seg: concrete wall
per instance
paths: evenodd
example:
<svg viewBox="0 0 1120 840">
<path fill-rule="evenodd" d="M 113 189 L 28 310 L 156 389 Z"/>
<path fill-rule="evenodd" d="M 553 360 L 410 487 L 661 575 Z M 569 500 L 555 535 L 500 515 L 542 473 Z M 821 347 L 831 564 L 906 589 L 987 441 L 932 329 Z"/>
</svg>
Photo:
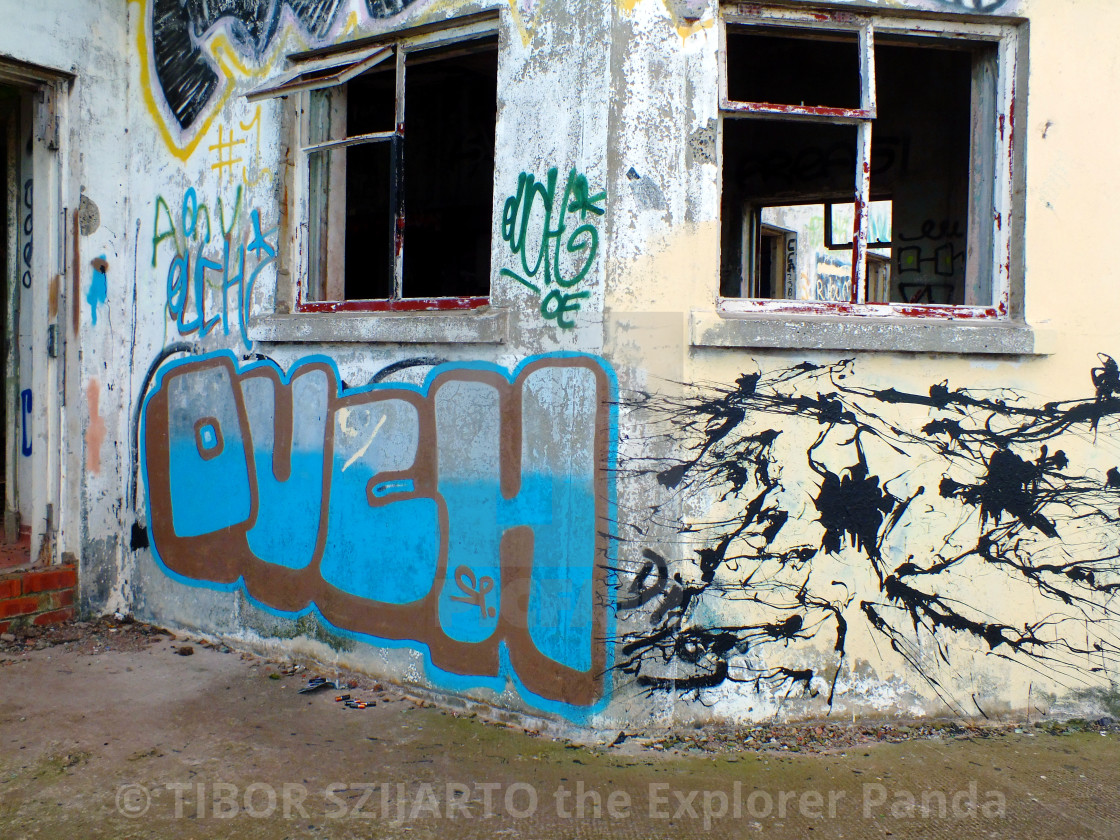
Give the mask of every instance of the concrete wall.
<svg viewBox="0 0 1120 840">
<path fill-rule="evenodd" d="M 232 4 L 224 17 L 203 4 L 137 0 L 123 13 L 90 5 L 82 27 L 57 20 L 0 37 L 0 54 L 60 67 L 61 56 L 83 56 L 69 100 L 64 207 L 76 208 L 81 188 L 100 209 L 100 228 L 79 240 L 80 320 L 67 361 L 66 439 L 83 464 L 62 480 L 63 530 L 79 558 L 84 609 L 128 608 L 147 618 L 580 723 L 641 726 L 688 718 L 1045 711 L 1116 687 L 1115 592 L 1120 474 L 1116 474 L 1118 301 L 1108 288 L 1112 113 L 1101 107 L 1119 81 L 1107 36 L 1120 13 L 1106 0 L 902 0 L 839 5 L 1012 22 L 1022 44 L 1014 117 L 1015 199 L 1010 205 L 1012 318 L 993 323 L 827 316 L 728 318 L 718 312 L 720 229 L 716 5 L 682 0 L 519 2 L 498 6 L 499 59 L 490 306 L 452 313 L 289 313 L 301 265 L 284 99 L 249 103 L 243 95 L 285 69 L 286 54 L 492 8 L 451 2 Z M 531 275 L 532 260 L 507 235 L 522 213 L 557 264 Z"/>
</svg>

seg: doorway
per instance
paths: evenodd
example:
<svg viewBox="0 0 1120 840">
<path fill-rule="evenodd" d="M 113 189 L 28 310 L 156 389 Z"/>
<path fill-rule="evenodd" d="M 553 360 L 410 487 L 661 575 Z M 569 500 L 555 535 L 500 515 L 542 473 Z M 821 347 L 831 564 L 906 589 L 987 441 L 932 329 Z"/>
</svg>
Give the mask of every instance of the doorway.
<svg viewBox="0 0 1120 840">
<path fill-rule="evenodd" d="M 0 521 L 0 568 L 24 565 L 30 561 L 30 537 L 20 505 L 20 474 L 30 468 L 30 463 L 20 464 L 22 449 L 20 435 L 24 433 L 23 414 L 20 405 L 20 382 L 25 380 L 20 369 L 19 299 L 25 276 L 30 282 L 33 248 L 32 185 L 29 155 L 25 147 L 30 144 L 29 119 L 31 105 L 26 88 L 0 84 L 0 176 L 4 184 L 4 200 L 0 209 L 0 278 L 4 292 L 0 300 L 0 369 L 3 386 L 0 396 L 0 498 L 3 502 L 3 515 Z"/>
</svg>

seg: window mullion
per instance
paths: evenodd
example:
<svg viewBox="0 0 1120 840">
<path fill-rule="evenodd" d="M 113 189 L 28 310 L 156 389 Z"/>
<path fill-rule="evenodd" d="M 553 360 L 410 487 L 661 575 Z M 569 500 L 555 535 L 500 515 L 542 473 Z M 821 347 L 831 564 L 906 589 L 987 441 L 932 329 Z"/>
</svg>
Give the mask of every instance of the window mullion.
<svg viewBox="0 0 1120 840">
<path fill-rule="evenodd" d="M 870 120 L 863 120 L 858 124 L 855 182 L 854 224 L 852 256 L 852 279 L 851 302 L 865 304 L 867 295 L 867 253 L 870 193 L 870 169 L 872 124 Z M 860 61 L 860 87 L 861 107 L 872 114 L 875 114 L 876 102 L 874 56 L 874 38 L 872 22 L 868 21 L 859 29 Z"/>
<path fill-rule="evenodd" d="M 869 113 L 874 117 L 876 113 L 876 89 L 874 47 L 874 32 L 872 23 L 868 21 L 859 31 L 860 62 L 861 108 Z"/>
<path fill-rule="evenodd" d="M 403 296 L 403 252 L 405 221 L 404 164 L 405 102 L 405 49 L 398 46 L 395 57 L 396 61 L 395 74 L 395 135 L 392 141 L 392 182 L 390 186 L 390 213 L 393 229 L 391 233 L 392 251 L 392 269 L 393 285 L 390 295 L 391 300 L 400 300 Z"/>
<path fill-rule="evenodd" d="M 870 121 L 864 121 L 859 124 L 857 131 L 853 244 L 852 257 L 852 281 L 851 302 L 862 303 L 866 301 L 866 264 L 869 218 L 870 186 L 870 164 L 872 125 Z"/>
</svg>

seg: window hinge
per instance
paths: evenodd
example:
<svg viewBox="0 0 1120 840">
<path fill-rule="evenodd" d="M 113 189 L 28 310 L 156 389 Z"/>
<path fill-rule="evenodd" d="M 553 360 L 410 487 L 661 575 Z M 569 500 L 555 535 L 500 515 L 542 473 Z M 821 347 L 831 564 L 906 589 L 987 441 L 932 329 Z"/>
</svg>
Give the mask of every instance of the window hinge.
<svg viewBox="0 0 1120 840">
<path fill-rule="evenodd" d="M 47 350 L 49 358 L 58 358 L 59 353 L 58 342 L 58 328 L 56 324 L 49 324 L 47 330 Z"/>
</svg>

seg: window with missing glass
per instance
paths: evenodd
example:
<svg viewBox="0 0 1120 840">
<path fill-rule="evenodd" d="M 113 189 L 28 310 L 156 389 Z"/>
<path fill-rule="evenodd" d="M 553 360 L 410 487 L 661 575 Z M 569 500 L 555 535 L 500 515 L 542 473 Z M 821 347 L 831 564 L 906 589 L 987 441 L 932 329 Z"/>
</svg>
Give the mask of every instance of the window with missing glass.
<svg viewBox="0 0 1120 840">
<path fill-rule="evenodd" d="M 721 308 L 727 311 L 780 311 L 997 317 L 1008 314 L 1011 185 L 1010 122 L 1016 34 L 1012 27 L 931 19 L 916 21 L 880 16 L 805 14 L 783 9 L 768 11 L 752 7 L 726 8 L 722 24 L 720 91 L 722 194 Z"/>
<path fill-rule="evenodd" d="M 297 214 L 300 224 L 296 311 L 464 309 L 486 304 L 489 293 L 498 49 L 492 21 L 461 29 L 429 27 L 322 55 L 291 56 L 295 69 L 250 97 L 287 96 L 298 109 Z"/>
</svg>

